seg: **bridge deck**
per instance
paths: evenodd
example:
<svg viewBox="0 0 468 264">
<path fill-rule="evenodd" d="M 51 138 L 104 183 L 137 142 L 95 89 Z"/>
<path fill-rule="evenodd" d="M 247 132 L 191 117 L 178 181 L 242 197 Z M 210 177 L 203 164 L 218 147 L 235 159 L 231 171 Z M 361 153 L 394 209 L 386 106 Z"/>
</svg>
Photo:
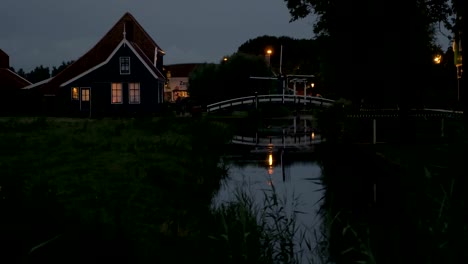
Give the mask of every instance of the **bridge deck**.
<svg viewBox="0 0 468 264">
<path fill-rule="evenodd" d="M 304 135 L 302 136 L 297 136 L 269 137 L 265 138 L 253 137 L 235 136 L 230 143 L 236 144 L 269 147 L 267 146 L 282 147 L 295 147 L 312 145 L 321 143 L 322 139 L 320 135 L 315 135 L 312 137 L 309 135 Z"/>
<path fill-rule="evenodd" d="M 259 103 L 281 103 L 283 104 L 288 103 L 308 105 L 315 105 L 323 107 L 327 107 L 331 106 L 334 102 L 334 100 L 322 98 L 323 97 L 304 96 L 296 95 L 270 94 L 268 95 L 261 95 L 244 97 L 231 99 L 207 105 L 207 112 L 211 112 L 235 106 L 244 105 L 256 105 Z"/>
</svg>

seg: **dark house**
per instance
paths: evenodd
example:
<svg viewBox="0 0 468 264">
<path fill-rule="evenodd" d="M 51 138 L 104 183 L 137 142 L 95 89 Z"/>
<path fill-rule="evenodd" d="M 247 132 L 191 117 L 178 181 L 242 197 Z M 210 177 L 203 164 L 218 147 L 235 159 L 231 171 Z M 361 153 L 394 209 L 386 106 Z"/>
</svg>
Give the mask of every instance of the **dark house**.
<svg viewBox="0 0 468 264">
<path fill-rule="evenodd" d="M 58 115 L 73 115 L 92 116 L 142 114 L 158 112 L 159 107 L 163 102 L 163 94 L 165 79 L 162 70 L 164 52 L 148 34 L 130 13 L 126 13 L 93 48 L 53 78 L 24 88 L 32 90 L 41 97 L 43 104 L 50 113 Z"/>
<path fill-rule="evenodd" d="M 18 112 L 18 100 L 20 100 L 19 95 L 20 89 L 26 86 L 31 84 L 29 81 L 18 75 L 10 69 L 9 61 L 9 57 L 4 51 L 0 49 L 0 90 L 1 94 L 0 99 L 0 114 L 12 114 Z"/>
</svg>

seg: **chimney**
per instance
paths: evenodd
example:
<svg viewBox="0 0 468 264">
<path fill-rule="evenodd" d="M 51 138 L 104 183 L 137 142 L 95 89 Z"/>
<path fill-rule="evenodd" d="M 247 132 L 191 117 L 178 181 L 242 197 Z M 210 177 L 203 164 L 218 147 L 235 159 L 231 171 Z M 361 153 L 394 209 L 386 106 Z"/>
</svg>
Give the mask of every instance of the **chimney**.
<svg viewBox="0 0 468 264">
<path fill-rule="evenodd" d="M 9 57 L 4 51 L 0 49 L 0 68 L 7 68 L 11 67 L 9 65 Z"/>
</svg>

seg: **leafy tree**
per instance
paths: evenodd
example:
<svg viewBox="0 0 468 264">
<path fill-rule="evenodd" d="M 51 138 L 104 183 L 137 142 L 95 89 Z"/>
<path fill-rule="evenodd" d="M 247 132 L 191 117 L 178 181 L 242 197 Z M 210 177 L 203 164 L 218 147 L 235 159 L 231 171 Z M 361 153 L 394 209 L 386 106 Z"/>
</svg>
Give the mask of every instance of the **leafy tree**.
<svg viewBox="0 0 468 264">
<path fill-rule="evenodd" d="M 68 61 L 63 61 L 61 65 L 57 67 L 54 66 L 52 69 L 52 76 L 56 76 L 58 74 L 70 65 L 73 64 L 74 61 L 72 60 Z"/>
<path fill-rule="evenodd" d="M 252 95 L 256 92 L 260 94 L 264 93 L 268 93 L 272 86 L 271 82 L 267 80 L 253 80 L 249 78 L 253 76 L 268 77 L 272 76 L 272 72 L 265 60 L 262 56 L 257 56 L 241 53 L 235 53 L 227 58 L 227 60 L 219 64 L 203 64 L 194 69 L 189 78 L 189 94 L 192 99 L 202 104 L 233 98 Z"/>
<path fill-rule="evenodd" d="M 324 43 L 323 58 L 324 78 L 335 97 L 346 97 L 357 103 L 363 100 L 368 102 L 381 104 L 398 103 L 402 107 L 408 107 L 416 102 L 422 92 L 424 74 L 431 65 L 431 54 L 434 30 L 433 25 L 434 19 L 431 15 L 434 10 L 423 1 L 408 1 L 400 0 L 384 2 L 370 1 L 352 1 L 336 0 L 332 1 L 312 0 L 285 0 L 292 16 L 293 21 L 307 16 L 312 13 L 318 15 L 318 20 L 314 27 L 314 31 Z"/>
<path fill-rule="evenodd" d="M 411 88 L 424 85 L 416 80 L 424 80 L 423 72 L 427 72 L 428 65 L 425 61 L 427 52 L 427 38 L 433 40 L 434 28 L 435 24 L 444 24 L 452 33 L 456 42 L 461 41 L 461 50 L 468 50 L 468 41 L 464 33 L 467 28 L 467 6 L 464 0 L 413 0 L 409 1 L 399 0 L 386 3 L 378 3 L 378 1 L 310 0 L 284 0 L 291 14 L 291 21 L 303 18 L 313 13 L 319 18 L 314 26 L 314 30 L 316 34 L 334 37 L 333 45 L 327 46 L 332 50 L 337 51 L 338 43 L 344 44 L 347 38 L 335 39 L 341 34 L 348 31 L 348 39 L 359 39 L 362 43 L 378 47 L 376 51 L 386 52 L 379 60 L 386 59 L 386 64 L 390 63 L 395 67 L 399 67 L 397 71 L 389 71 L 398 79 L 398 93 L 407 95 L 410 90 L 412 96 L 404 97 L 399 95 L 398 100 L 403 106 L 408 105 L 411 100 L 415 100 L 421 90 Z M 462 74 L 460 88 L 465 112 L 468 113 L 468 99 L 464 95 L 468 90 L 467 84 Z M 336 71 L 335 66 L 331 65 L 327 75 L 332 80 L 340 74 Z M 375 31 L 368 27 L 370 23 L 381 30 Z M 466 63 L 462 65 L 464 73 L 468 72 Z M 361 38 L 371 31 L 371 38 Z M 337 58 L 346 59 L 343 52 Z M 383 70 L 380 64 L 376 69 Z M 354 34 L 359 30 L 362 34 Z M 376 49 L 368 49 L 374 53 Z M 405 78 L 412 81 L 405 82 Z M 421 74 L 417 74 L 417 68 Z M 388 67 L 387 71 L 393 68 Z M 465 120 L 468 120 L 467 114 Z"/>
<path fill-rule="evenodd" d="M 205 103 L 208 101 L 213 101 L 220 97 L 219 89 L 217 89 L 217 85 L 219 84 L 218 69 L 219 66 L 213 63 L 207 63 L 198 66 L 192 71 L 189 77 L 189 82 L 188 91 L 192 99 L 196 101 L 201 103 Z"/>
<path fill-rule="evenodd" d="M 24 78 L 26 78 L 26 74 L 24 70 L 21 68 L 20 68 L 17 73 L 19 75 Z"/>
<path fill-rule="evenodd" d="M 317 74 L 319 70 L 319 66 L 318 62 L 319 56 L 317 41 L 310 39 L 295 39 L 288 37 L 278 37 L 265 35 L 254 39 L 250 39 L 238 47 L 238 52 L 261 56 L 265 56 L 267 48 L 272 50 L 270 61 L 272 69 L 277 73 L 280 73 L 280 63 L 281 65 L 281 73 L 286 74 Z M 281 58 L 281 46 L 282 48 L 282 61 Z"/>
<path fill-rule="evenodd" d="M 42 65 L 40 65 L 30 72 L 26 74 L 26 79 L 33 83 L 39 82 L 44 80 L 50 78 L 50 72 L 49 67 L 45 67 Z"/>
</svg>

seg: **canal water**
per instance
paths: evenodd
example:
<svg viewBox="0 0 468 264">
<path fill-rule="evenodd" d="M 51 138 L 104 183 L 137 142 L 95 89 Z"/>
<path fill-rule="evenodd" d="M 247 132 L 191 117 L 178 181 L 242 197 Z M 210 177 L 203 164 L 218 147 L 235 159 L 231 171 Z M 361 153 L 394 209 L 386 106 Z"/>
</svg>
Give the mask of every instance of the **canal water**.
<svg viewBox="0 0 468 264">
<path fill-rule="evenodd" d="M 295 250 L 306 250 L 302 258 L 304 262 L 313 257 L 307 251 L 305 247 L 305 241 L 299 238 L 301 234 L 306 234 L 306 239 L 315 247 L 317 239 L 321 237 L 321 217 L 318 213 L 324 193 L 323 187 L 320 182 L 321 169 L 314 156 L 312 151 L 284 151 L 271 149 L 252 149 L 248 154 L 226 157 L 225 162 L 228 167 L 228 177 L 222 182 L 222 186 L 214 200 L 214 206 L 218 206 L 224 203 L 235 201 L 236 195 L 239 191 L 246 193 L 260 209 L 266 206 L 265 197 L 271 197 L 273 189 L 290 217 L 295 211 L 296 225 L 299 227 L 295 242 L 303 244 Z"/>
</svg>

